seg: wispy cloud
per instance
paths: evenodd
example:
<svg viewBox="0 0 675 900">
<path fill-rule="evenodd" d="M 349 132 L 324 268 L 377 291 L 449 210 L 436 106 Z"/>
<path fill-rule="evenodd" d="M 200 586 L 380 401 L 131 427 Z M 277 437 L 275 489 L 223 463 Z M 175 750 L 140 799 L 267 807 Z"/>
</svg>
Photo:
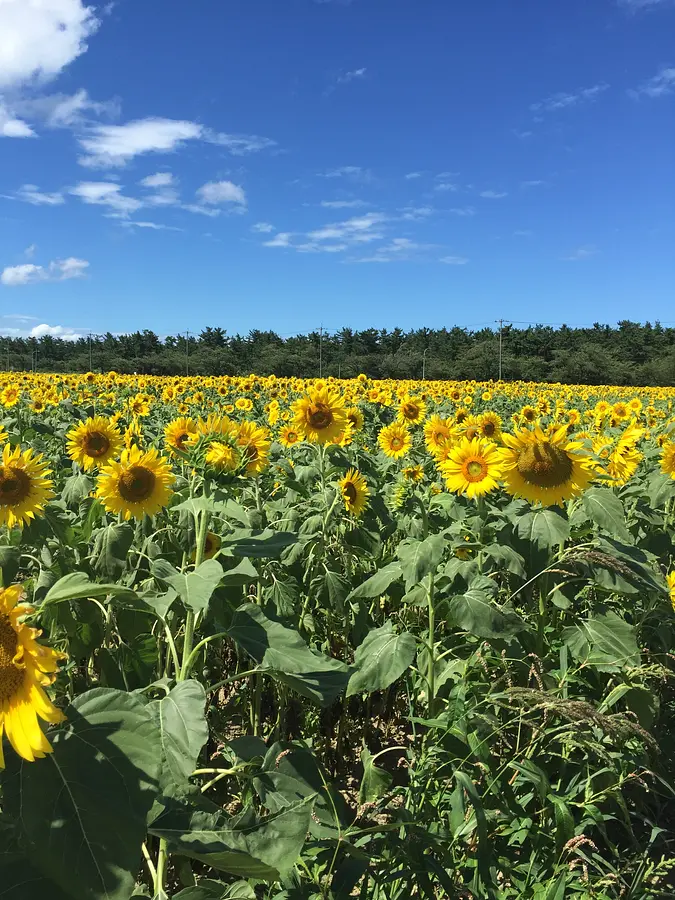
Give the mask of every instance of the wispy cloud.
<svg viewBox="0 0 675 900">
<path fill-rule="evenodd" d="M 86 270 L 89 266 L 89 262 L 73 257 L 62 260 L 51 261 L 46 267 L 29 263 L 4 268 L 0 276 L 0 283 L 9 287 L 21 286 L 43 282 L 61 281 L 84 277 Z"/>
<path fill-rule="evenodd" d="M 546 183 L 542 180 L 534 179 L 532 180 L 526 180 L 521 182 L 520 185 L 521 188 L 526 189 L 542 186 Z"/>
<path fill-rule="evenodd" d="M 529 237 L 533 236 L 534 232 L 528 229 L 520 229 L 513 232 L 514 236 L 519 237 Z"/>
<path fill-rule="evenodd" d="M 417 171 L 412 172 L 408 173 L 403 177 L 408 180 L 418 179 L 418 178 L 422 177 L 422 173 Z"/>
<path fill-rule="evenodd" d="M 363 79 L 366 75 L 367 71 L 367 67 L 362 67 L 357 69 L 341 73 L 337 76 L 336 81 L 337 84 L 347 84 L 355 80 Z"/>
<path fill-rule="evenodd" d="M 246 211 L 247 201 L 244 189 L 230 181 L 224 180 L 222 181 L 206 183 L 197 190 L 196 195 L 201 204 L 208 207 L 224 207 L 241 212 Z"/>
<path fill-rule="evenodd" d="M 62 192 L 41 192 L 36 185 L 29 184 L 25 184 L 16 192 L 16 199 L 35 205 L 43 205 L 54 206 L 63 204 L 66 201 Z"/>
<path fill-rule="evenodd" d="M 31 138 L 37 136 L 31 127 L 24 121 L 16 117 L 2 102 L 2 98 L 0 96 L 0 137 L 13 138 Z"/>
<path fill-rule="evenodd" d="M 139 184 L 153 192 L 144 197 L 143 204 L 151 206 L 173 206 L 179 203 L 180 196 L 176 186 L 176 182 L 171 172 L 158 172 L 142 179 Z"/>
<path fill-rule="evenodd" d="M 569 255 L 562 258 L 566 261 L 582 261 L 593 257 L 599 254 L 599 250 L 596 245 L 588 244 L 579 247 Z"/>
<path fill-rule="evenodd" d="M 272 233 L 275 229 L 273 225 L 269 223 L 265 222 L 259 222 L 251 226 L 251 231 L 255 233 Z"/>
<path fill-rule="evenodd" d="M 123 194 L 121 186 L 117 183 L 105 181 L 106 182 L 81 182 L 77 185 L 69 189 L 69 193 L 78 198 L 88 205 L 95 205 L 107 207 L 110 211 L 107 215 L 114 218 L 126 218 L 144 205 L 140 200 Z"/>
<path fill-rule="evenodd" d="M 471 217 L 476 215 L 476 211 L 474 207 L 470 206 L 456 208 L 452 208 L 448 211 L 453 214 L 462 217 Z"/>
<path fill-rule="evenodd" d="M 469 263 L 469 258 L 462 256 L 453 256 L 451 255 L 440 258 L 439 262 L 447 265 L 460 266 L 465 265 Z"/>
<path fill-rule="evenodd" d="M 675 92 L 675 67 L 670 67 L 664 66 L 656 75 L 644 82 L 638 88 L 629 90 L 627 93 L 635 99 L 639 99 L 643 97 L 657 98 Z"/>
<path fill-rule="evenodd" d="M 435 211 L 434 207 L 428 206 L 414 207 L 411 206 L 405 207 L 401 210 L 401 218 L 408 221 L 418 221 L 423 220 L 431 216 Z"/>
<path fill-rule="evenodd" d="M 166 230 L 178 232 L 182 232 L 184 229 L 177 227 L 151 221 L 123 220 L 120 223 L 122 226 L 132 230 L 136 228 L 151 230 Z"/>
<path fill-rule="evenodd" d="M 384 239 L 383 225 L 388 219 L 384 214 L 373 212 L 343 221 L 329 224 L 306 233 L 281 232 L 269 240 L 264 242 L 263 246 L 277 248 L 291 248 L 299 252 L 318 253 L 338 253 L 352 247 Z"/>
<path fill-rule="evenodd" d="M 636 12 L 671 6 L 674 4 L 674 0 L 617 0 L 618 6 L 632 12 Z"/>
<path fill-rule="evenodd" d="M 487 190 L 480 192 L 480 196 L 485 199 L 500 199 L 504 198 L 508 195 L 507 192 L 500 192 L 492 190 Z"/>
<path fill-rule="evenodd" d="M 409 261 L 420 257 L 419 255 L 433 248 L 436 245 L 419 243 L 407 238 L 394 238 L 391 242 L 378 248 L 371 256 L 355 258 L 350 262 L 363 263 L 387 263 L 399 261 Z"/>
<path fill-rule="evenodd" d="M 591 103 L 597 100 L 603 93 L 609 89 L 609 84 L 602 82 L 587 88 L 581 89 L 575 92 L 559 92 L 551 95 L 543 100 L 529 105 L 532 112 L 540 114 L 554 112 L 578 106 L 587 103 Z"/>
<path fill-rule="evenodd" d="M 343 166 L 328 171 L 324 173 L 320 173 L 320 177 L 331 178 L 343 178 L 362 183 L 368 183 L 372 181 L 372 174 L 369 169 L 365 169 L 358 166 Z"/>
<path fill-rule="evenodd" d="M 343 200 L 321 201 L 321 206 L 325 208 L 331 208 L 335 209 L 346 208 L 344 209 L 353 208 L 359 208 L 368 205 L 365 201 L 358 199 L 354 199 L 350 200 Z"/>
</svg>

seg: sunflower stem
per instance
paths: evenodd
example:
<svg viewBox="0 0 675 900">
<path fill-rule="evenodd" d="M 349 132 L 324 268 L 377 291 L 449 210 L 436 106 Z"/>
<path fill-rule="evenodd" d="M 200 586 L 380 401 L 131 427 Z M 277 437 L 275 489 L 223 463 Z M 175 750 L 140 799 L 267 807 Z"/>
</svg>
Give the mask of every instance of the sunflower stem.
<svg viewBox="0 0 675 900">
<path fill-rule="evenodd" d="M 434 594 L 434 578 L 433 574 L 429 576 L 428 599 L 428 635 L 429 663 L 427 672 L 429 716 L 433 716 L 435 704 L 435 617 Z"/>
</svg>

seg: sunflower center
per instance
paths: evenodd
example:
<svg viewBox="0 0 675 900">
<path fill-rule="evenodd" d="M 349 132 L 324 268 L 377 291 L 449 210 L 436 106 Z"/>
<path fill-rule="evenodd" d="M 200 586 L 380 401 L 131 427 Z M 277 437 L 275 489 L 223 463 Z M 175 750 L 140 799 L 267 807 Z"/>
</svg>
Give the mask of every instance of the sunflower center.
<svg viewBox="0 0 675 900">
<path fill-rule="evenodd" d="M 13 661 L 18 646 L 17 635 L 8 617 L 4 615 L 0 617 L 0 703 L 11 698 L 21 686 L 25 673 L 15 665 Z"/>
<path fill-rule="evenodd" d="M 343 486 L 343 494 L 350 503 L 354 503 L 357 499 L 358 494 L 356 488 L 353 483 L 349 482 Z"/>
<path fill-rule="evenodd" d="M 110 449 L 110 441 L 106 435 L 100 432 L 89 432 L 84 439 L 84 449 L 87 455 L 94 458 L 98 458 L 104 455 Z"/>
<path fill-rule="evenodd" d="M 392 450 L 400 450 L 403 446 L 403 440 L 399 437 L 395 436 L 391 438 L 391 442 L 390 442 Z"/>
<path fill-rule="evenodd" d="M 406 419 L 415 420 L 419 414 L 419 408 L 415 404 L 409 403 L 405 403 L 402 408 L 403 415 Z"/>
<path fill-rule="evenodd" d="M 487 421 L 483 423 L 482 429 L 485 436 L 490 437 L 494 436 L 496 430 L 495 423 Z"/>
<path fill-rule="evenodd" d="M 520 453 L 517 469 L 526 482 L 544 488 L 554 488 L 564 484 L 569 480 L 573 470 L 573 463 L 567 453 L 547 442 L 540 442 L 524 448 Z"/>
<path fill-rule="evenodd" d="M 307 411 L 306 419 L 309 425 L 315 430 L 323 430 L 329 427 L 333 421 L 333 415 L 331 409 L 325 404 L 321 402 L 317 402 L 310 405 Z"/>
<path fill-rule="evenodd" d="M 186 431 L 177 436 L 176 440 L 176 444 L 179 449 L 182 449 L 184 444 L 188 441 L 190 436 Z"/>
<path fill-rule="evenodd" d="M 467 439 L 472 440 L 480 435 L 480 430 L 478 426 L 469 426 L 466 430 L 465 435 Z"/>
<path fill-rule="evenodd" d="M 488 467 L 485 461 L 479 458 L 469 458 L 464 464 L 463 469 L 463 473 L 467 481 L 474 483 L 481 481 L 485 478 L 488 472 Z"/>
<path fill-rule="evenodd" d="M 21 469 L 8 466 L 0 467 L 0 505 L 6 506 L 20 503 L 26 499 L 30 494 L 31 480 L 28 474 Z"/>
<path fill-rule="evenodd" d="M 130 503 L 136 503 L 141 502 L 147 499 L 152 495 L 156 480 L 155 474 L 150 470 L 142 466 L 132 466 L 120 477 L 119 484 L 119 492 L 123 499 Z"/>
<path fill-rule="evenodd" d="M 523 412 L 523 416 L 526 421 L 532 421 L 536 418 L 536 414 L 534 410 L 526 410 Z"/>
</svg>

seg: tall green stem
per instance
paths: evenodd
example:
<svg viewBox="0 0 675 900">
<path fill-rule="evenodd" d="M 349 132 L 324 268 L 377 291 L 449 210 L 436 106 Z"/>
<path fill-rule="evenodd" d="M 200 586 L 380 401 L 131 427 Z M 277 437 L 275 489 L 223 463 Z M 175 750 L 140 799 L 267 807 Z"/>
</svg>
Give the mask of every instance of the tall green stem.
<svg viewBox="0 0 675 900">
<path fill-rule="evenodd" d="M 428 687 L 429 713 L 431 717 L 434 713 L 435 701 L 435 618 L 434 593 L 434 577 L 432 573 L 429 577 L 428 600 L 428 642 L 429 662 L 427 674 Z"/>
</svg>

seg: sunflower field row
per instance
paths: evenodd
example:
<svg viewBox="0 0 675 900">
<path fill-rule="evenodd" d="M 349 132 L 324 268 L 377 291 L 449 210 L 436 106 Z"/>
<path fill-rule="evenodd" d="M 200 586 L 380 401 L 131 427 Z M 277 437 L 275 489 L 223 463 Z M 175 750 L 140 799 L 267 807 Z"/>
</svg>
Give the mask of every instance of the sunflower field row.
<svg viewBox="0 0 675 900">
<path fill-rule="evenodd" d="M 675 894 L 675 390 L 516 383 L 282 379 L 271 377 L 136 377 L 109 373 L 84 376 L 0 373 L 0 897 L 4 900 L 226 900 L 444 899 L 487 900 L 650 900 Z"/>
</svg>

